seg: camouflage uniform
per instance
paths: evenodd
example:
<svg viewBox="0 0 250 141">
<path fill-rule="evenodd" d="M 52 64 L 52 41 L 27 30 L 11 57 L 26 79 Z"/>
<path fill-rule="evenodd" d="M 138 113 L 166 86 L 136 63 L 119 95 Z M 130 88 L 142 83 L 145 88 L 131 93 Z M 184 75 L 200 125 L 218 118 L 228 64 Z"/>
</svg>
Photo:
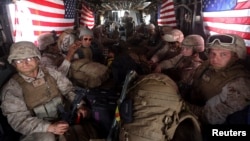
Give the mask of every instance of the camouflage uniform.
<svg viewBox="0 0 250 141">
<path fill-rule="evenodd" d="M 70 45 L 74 43 L 75 39 L 75 37 L 72 33 L 73 31 L 69 30 L 66 30 L 60 35 L 56 45 L 56 39 L 52 36 L 55 36 L 51 33 L 45 33 L 40 35 L 38 39 L 38 47 L 42 54 L 41 61 L 40 59 L 41 65 L 41 66 L 45 67 L 50 67 L 56 69 L 66 76 L 67 76 L 68 73 L 70 68 L 71 63 L 70 61 L 66 59 L 66 55 L 63 53 L 67 53 L 67 52 L 72 50 L 71 48 L 70 50 Z"/>
<path fill-rule="evenodd" d="M 52 124 L 60 119 L 58 111 L 58 105 L 61 104 L 66 105 L 64 99 L 69 102 L 66 103 L 72 103 L 76 95 L 72 84 L 63 74 L 51 68 L 34 67 L 33 69 L 38 69 L 37 75 L 35 77 L 31 77 L 24 75 L 21 71 L 14 75 L 12 77 L 6 84 L 3 88 L 1 98 L 2 102 L 1 106 L 3 114 L 7 117 L 9 123 L 14 130 L 24 135 L 22 141 L 31 141 L 35 140 L 40 141 L 56 141 L 56 136 L 52 133 L 47 130 Z M 41 55 L 38 49 L 33 43 L 25 41 L 21 41 L 13 44 L 10 50 L 10 54 L 8 58 L 9 63 L 12 63 L 17 66 L 12 60 L 20 60 L 32 57 L 37 57 L 40 61 Z M 79 139 L 87 141 L 91 138 L 91 135 L 86 135 L 92 131 L 90 126 L 86 123 L 90 130 L 84 131 L 85 125 L 77 125 L 71 126 L 67 132 L 72 132 L 72 128 L 74 128 L 76 134 L 78 135 Z M 59 140 L 68 140 L 69 136 L 66 134 L 59 137 Z M 70 138 L 75 137 L 74 134 L 70 133 Z M 92 137 L 97 136 L 92 134 Z"/>
<path fill-rule="evenodd" d="M 9 124 L 18 132 L 19 132 L 25 135 L 31 134 L 37 132 L 47 132 L 47 129 L 50 123 L 49 121 L 43 120 L 36 117 L 33 117 L 33 115 L 29 109 L 28 109 L 24 100 L 22 88 L 18 82 L 12 78 L 7 83 L 4 87 L 2 91 L 2 103 L 1 107 L 3 111 L 3 114 L 7 116 Z M 71 101 L 73 101 L 75 94 L 73 91 L 73 86 L 71 82 L 59 72 L 53 69 L 47 68 L 48 73 L 56 80 L 59 89 L 62 95 L 66 97 Z M 31 83 L 35 80 L 44 77 L 44 72 L 40 69 L 39 74 L 38 72 L 37 78 L 32 78 L 19 74 L 26 82 Z"/>
<path fill-rule="evenodd" d="M 158 50 L 157 51 L 154 55 L 153 54 L 150 60 L 154 63 L 156 63 L 164 59 L 169 59 L 179 54 L 181 50 L 180 50 L 181 48 L 175 43 L 181 43 L 184 38 L 184 36 L 182 32 L 180 30 L 176 29 L 172 29 L 162 37 L 165 42 L 167 42 L 163 47 Z M 176 44 L 173 44 L 174 43 Z"/>
<path fill-rule="evenodd" d="M 190 84 L 192 83 L 192 78 L 195 71 L 201 64 L 204 61 L 199 58 L 200 57 L 195 57 L 199 52 L 203 52 L 205 48 L 204 45 L 204 39 L 199 35 L 191 34 L 184 38 L 183 42 L 181 43 L 181 47 L 184 47 L 191 48 L 193 52 L 194 53 L 190 55 L 192 56 L 183 56 L 183 54 L 182 53 L 170 59 L 167 59 L 160 62 L 160 63 L 156 66 L 161 68 L 161 70 L 165 70 L 170 69 L 174 70 L 174 73 L 170 73 L 175 75 L 177 78 L 173 80 L 177 81 L 181 81 L 181 83 Z M 173 76 L 168 75 L 171 77 Z"/>
<path fill-rule="evenodd" d="M 246 68 L 242 64 L 242 60 L 246 59 L 246 47 L 243 39 L 236 35 L 220 35 L 216 37 L 218 35 L 211 36 L 211 38 L 215 37 L 213 41 L 208 47 L 212 49 L 212 48 L 225 49 L 229 50 L 235 53 L 239 59 L 231 59 L 225 68 L 217 69 L 210 65 L 209 61 L 204 62 L 197 70 L 194 76 L 193 88 L 193 92 L 190 97 L 190 102 L 196 105 L 193 105 L 188 103 L 190 110 L 194 112 L 204 123 L 215 124 L 221 124 L 225 123 L 228 117 L 235 112 L 243 110 L 249 104 L 250 98 L 250 89 L 249 85 L 250 81 L 250 77 L 249 73 Z M 234 38 L 234 43 L 223 43 L 222 39 L 221 42 L 219 36 L 225 36 L 229 37 Z"/>
</svg>

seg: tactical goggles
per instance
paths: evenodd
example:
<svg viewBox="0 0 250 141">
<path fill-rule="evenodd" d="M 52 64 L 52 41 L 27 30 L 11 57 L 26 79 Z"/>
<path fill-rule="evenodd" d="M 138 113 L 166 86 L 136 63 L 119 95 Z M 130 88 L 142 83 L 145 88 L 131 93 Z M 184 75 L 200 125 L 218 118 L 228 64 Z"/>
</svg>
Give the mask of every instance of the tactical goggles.
<svg viewBox="0 0 250 141">
<path fill-rule="evenodd" d="M 28 63 L 34 60 L 34 57 L 29 57 L 31 58 L 22 59 L 14 60 L 14 63 L 17 64 L 21 64 Z"/>
<path fill-rule="evenodd" d="M 230 35 L 214 35 L 210 36 L 207 40 L 207 43 L 206 44 L 210 46 L 214 45 L 216 41 L 221 45 L 224 46 L 228 46 L 235 45 L 235 41 L 236 41 L 235 37 Z"/>
</svg>

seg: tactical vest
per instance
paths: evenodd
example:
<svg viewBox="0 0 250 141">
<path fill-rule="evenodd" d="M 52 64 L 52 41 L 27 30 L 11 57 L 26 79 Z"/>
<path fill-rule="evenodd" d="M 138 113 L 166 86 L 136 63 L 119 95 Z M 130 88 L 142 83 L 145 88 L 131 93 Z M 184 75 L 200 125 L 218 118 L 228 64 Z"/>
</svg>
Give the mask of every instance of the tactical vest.
<svg viewBox="0 0 250 141">
<path fill-rule="evenodd" d="M 195 101 L 202 101 L 201 105 L 202 104 L 203 104 L 209 99 L 214 96 L 219 94 L 222 90 L 222 89 L 226 84 L 234 79 L 241 77 L 248 77 L 249 79 L 250 75 L 249 72 L 245 69 L 243 65 L 242 65 L 238 62 L 236 62 L 226 69 L 219 71 L 217 71 L 217 72 L 210 68 L 209 67 L 209 63 L 207 60 L 205 63 L 200 66 L 194 76 L 193 90 L 194 90 L 191 96 L 194 102 Z"/>
<path fill-rule="evenodd" d="M 58 116 L 57 113 L 57 105 L 62 102 L 61 95 L 61 94 L 57 86 L 56 80 L 46 71 L 48 70 L 43 69 L 45 76 L 30 83 L 25 81 L 20 75 L 16 74 L 12 77 L 18 82 L 22 89 L 24 100 L 26 104 L 28 109 L 35 113 L 37 117 L 42 118 L 55 118 Z"/>
<path fill-rule="evenodd" d="M 80 59 L 86 58 L 87 59 L 92 60 L 93 55 L 90 47 L 79 47 L 81 48 L 77 49 L 76 53 L 77 53 Z"/>
<path fill-rule="evenodd" d="M 185 110 L 185 106 L 181 98 L 178 93 L 178 88 L 174 82 L 168 76 L 158 73 L 147 75 L 135 83 L 133 87 L 129 89 L 128 94 L 128 98 L 132 99 L 133 103 L 133 122 L 123 124 L 121 130 L 120 137 L 120 141 L 168 141 L 172 140 L 175 134 L 176 129 L 178 128 L 179 124 L 188 119 L 192 122 L 193 128 L 189 130 L 196 136 L 200 136 L 200 129 L 199 124 L 196 118 L 190 113 Z"/>
</svg>

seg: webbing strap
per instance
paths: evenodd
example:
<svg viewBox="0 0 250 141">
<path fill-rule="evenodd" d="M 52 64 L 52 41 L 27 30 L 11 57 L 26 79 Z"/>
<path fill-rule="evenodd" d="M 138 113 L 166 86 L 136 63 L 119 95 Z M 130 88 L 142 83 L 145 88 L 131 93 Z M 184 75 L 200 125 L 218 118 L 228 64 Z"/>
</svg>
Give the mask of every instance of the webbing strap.
<svg viewBox="0 0 250 141">
<path fill-rule="evenodd" d="M 170 128 L 167 129 L 166 127 L 165 131 L 167 139 L 168 140 L 172 140 L 176 130 L 179 124 L 185 120 L 188 119 L 192 120 L 192 122 L 194 126 L 197 131 L 198 132 L 200 133 L 201 132 L 200 125 L 196 117 L 190 113 L 188 112 L 183 112 L 185 113 L 181 113 L 179 117 L 181 118 L 176 118 L 175 117 L 176 121 L 174 119 L 174 121 Z"/>
</svg>

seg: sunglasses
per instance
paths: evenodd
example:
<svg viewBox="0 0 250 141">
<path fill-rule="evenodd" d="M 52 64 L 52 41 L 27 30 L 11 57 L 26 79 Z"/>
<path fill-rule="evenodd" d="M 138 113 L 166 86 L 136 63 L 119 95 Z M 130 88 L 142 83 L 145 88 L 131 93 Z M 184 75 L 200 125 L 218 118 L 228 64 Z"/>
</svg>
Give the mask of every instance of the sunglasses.
<svg viewBox="0 0 250 141">
<path fill-rule="evenodd" d="M 30 58 L 23 59 L 15 60 L 14 59 L 14 63 L 17 64 L 21 64 L 28 63 L 34 60 L 34 57 Z"/>
<path fill-rule="evenodd" d="M 82 40 L 87 41 L 92 41 L 92 38 L 85 38 Z"/>
<path fill-rule="evenodd" d="M 224 46 L 229 46 L 234 45 L 236 40 L 234 36 L 228 35 L 214 35 L 210 36 L 207 40 L 207 43 L 206 44 L 210 46 L 214 45 L 216 41 L 221 45 Z"/>
</svg>

